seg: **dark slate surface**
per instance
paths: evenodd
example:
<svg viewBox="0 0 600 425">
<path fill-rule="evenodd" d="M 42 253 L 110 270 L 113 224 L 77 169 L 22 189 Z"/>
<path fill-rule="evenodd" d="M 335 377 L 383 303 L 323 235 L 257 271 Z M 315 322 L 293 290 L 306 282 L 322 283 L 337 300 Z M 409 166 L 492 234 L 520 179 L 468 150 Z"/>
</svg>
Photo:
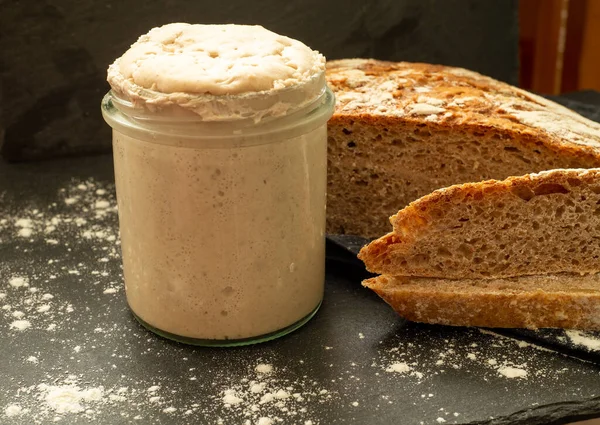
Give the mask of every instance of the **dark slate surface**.
<svg viewBox="0 0 600 425">
<path fill-rule="evenodd" d="M 558 96 L 546 96 L 546 97 L 575 111 L 587 118 L 600 123 L 600 92 L 592 90 L 588 90 L 586 91 L 582 91 L 569 93 Z"/>
<path fill-rule="evenodd" d="M 199 2 L 180 0 L 161 2 L 137 0 L 126 1 L 62 0 L 0 0 L 0 145 L 5 132 L 2 157 L 14 160 L 103 152 L 110 150 L 110 131 L 98 113 L 101 98 L 108 89 L 104 76 L 108 64 L 123 53 L 136 38 L 154 26 L 175 22 L 261 24 L 274 31 L 299 39 L 333 59 L 347 57 L 373 57 L 378 59 L 420 61 L 467 67 L 511 83 L 517 83 L 518 67 L 517 49 L 518 41 L 517 0 L 380 0 L 365 2 L 361 0 L 295 0 L 283 2 L 278 0 Z"/>
<path fill-rule="evenodd" d="M 600 92 L 593 90 L 583 90 L 581 91 L 571 92 L 562 94 L 560 97 L 586 104 L 595 105 L 600 107 Z M 557 100 L 560 101 L 560 99 Z"/>
<path fill-rule="evenodd" d="M 292 335 L 262 345 L 233 349 L 194 348 L 173 343 L 152 335 L 136 323 L 127 308 L 122 287 L 118 245 L 108 237 L 117 233 L 110 156 L 84 159 L 51 161 L 40 164 L 2 165 L 0 171 L 0 292 L 5 294 L 0 302 L 12 309 L 0 309 L 0 424 L 52 423 L 57 416 L 61 423 L 143 424 L 215 424 L 220 417 L 224 424 L 244 424 L 247 403 L 230 410 L 222 404 L 223 389 L 243 387 L 242 378 L 256 379 L 253 368 L 260 362 L 275 366 L 268 388 L 290 387 L 303 395 L 305 401 L 287 404 L 298 415 L 291 417 L 271 403 L 260 405 L 260 414 L 251 413 L 250 424 L 256 424 L 259 416 L 283 418 L 283 423 L 344 424 L 438 424 L 438 417 L 450 424 L 562 424 L 572 420 L 600 415 L 600 365 L 475 329 L 417 325 L 404 322 L 375 295 L 359 285 L 366 271 L 334 244 L 329 244 L 325 303 L 312 321 Z M 48 407 L 47 391 L 38 384 L 65 386 L 65 379 L 78 384 L 81 390 L 103 386 L 105 402 L 82 401 L 82 407 L 91 411 L 58 415 Z M 32 327 L 21 332 L 10 328 L 15 310 L 24 312 Z M 507 365 L 527 370 L 526 379 L 503 377 L 498 370 Z M 3 410 L 14 403 L 30 411 L 8 419 Z M 16 276 L 29 278 L 29 288 L 12 288 L 7 282 Z M 31 218 L 32 235 L 23 237 L 18 234 L 23 218 Z M 403 373 L 385 371 L 395 363 L 405 363 L 411 369 Z M 154 394 L 162 399 L 150 403 L 148 387 L 161 386 Z M 106 398 L 123 387 L 124 400 Z M 54 218 L 59 218 L 55 230 L 45 233 Z M 55 297 L 48 302 L 39 298 L 47 292 Z M 108 200 L 109 208 L 97 208 L 101 200 Z M 37 312 L 45 304 L 52 306 L 49 312 Z M 178 409 L 171 413 L 163 411 L 171 406 Z M 47 330 L 50 324 L 57 324 L 55 331 Z M 26 360 L 36 355 L 38 364 Z"/>
</svg>

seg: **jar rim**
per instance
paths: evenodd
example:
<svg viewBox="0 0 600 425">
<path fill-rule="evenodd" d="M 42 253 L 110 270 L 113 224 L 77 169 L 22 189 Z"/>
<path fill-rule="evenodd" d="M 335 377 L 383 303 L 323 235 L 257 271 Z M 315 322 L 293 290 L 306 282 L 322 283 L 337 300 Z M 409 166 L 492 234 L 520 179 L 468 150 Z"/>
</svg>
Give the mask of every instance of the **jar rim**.
<svg viewBox="0 0 600 425">
<path fill-rule="evenodd" d="M 148 140 L 156 143 L 208 147 L 213 143 L 223 148 L 223 141 L 228 140 L 239 146 L 266 144 L 269 138 L 286 139 L 307 133 L 326 123 L 333 114 L 335 103 L 335 96 L 329 87 L 325 84 L 319 96 L 309 103 L 289 114 L 264 119 L 257 122 L 251 118 L 228 121 L 205 121 L 194 113 L 163 115 L 159 113 L 139 114 L 139 108 L 132 108 L 133 103 L 119 96 L 111 89 L 102 100 L 101 109 L 104 119 L 113 129 L 137 139 Z"/>
<path fill-rule="evenodd" d="M 193 93 L 181 92 L 165 93 L 134 85 L 128 86 L 111 85 L 111 90 L 118 108 L 122 109 L 127 114 L 141 119 L 168 120 L 168 116 L 180 119 L 194 121 L 200 120 L 210 122 L 216 121 L 227 122 L 252 119 L 256 122 L 268 120 L 283 116 L 305 108 L 319 99 L 323 94 L 326 84 L 324 71 L 313 76 L 300 84 L 266 91 L 251 92 L 229 95 L 215 95 L 208 93 Z"/>
</svg>

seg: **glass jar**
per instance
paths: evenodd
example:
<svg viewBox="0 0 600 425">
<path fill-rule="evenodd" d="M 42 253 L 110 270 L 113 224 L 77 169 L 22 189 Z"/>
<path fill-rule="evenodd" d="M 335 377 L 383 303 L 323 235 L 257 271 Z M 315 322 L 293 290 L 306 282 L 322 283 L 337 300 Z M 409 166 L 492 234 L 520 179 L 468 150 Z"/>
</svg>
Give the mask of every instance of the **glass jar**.
<svg viewBox="0 0 600 425">
<path fill-rule="evenodd" d="M 215 346 L 243 345 L 269 340 L 291 332 L 306 323 L 317 311 L 322 301 L 324 287 L 327 142 L 326 123 L 333 112 L 334 98 L 321 75 L 322 91 L 311 103 L 278 117 L 205 122 L 189 111 L 163 111 L 137 107 L 112 91 L 103 98 L 102 111 L 105 120 L 113 129 L 113 151 L 126 293 L 129 306 L 140 323 L 159 335 L 188 344 Z"/>
</svg>

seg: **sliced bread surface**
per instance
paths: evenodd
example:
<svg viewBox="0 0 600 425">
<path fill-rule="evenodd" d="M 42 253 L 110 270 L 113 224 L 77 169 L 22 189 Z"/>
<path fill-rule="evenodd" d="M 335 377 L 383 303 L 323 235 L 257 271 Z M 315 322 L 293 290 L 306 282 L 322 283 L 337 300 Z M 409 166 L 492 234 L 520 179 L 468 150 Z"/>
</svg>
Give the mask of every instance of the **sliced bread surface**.
<svg viewBox="0 0 600 425">
<path fill-rule="evenodd" d="M 556 168 L 587 168 L 600 167 L 600 125 L 550 101 L 512 86 L 464 69 L 417 63 L 397 63 L 363 59 L 347 59 L 327 62 L 327 80 L 336 95 L 336 110 L 328 125 L 328 176 L 327 231 L 374 238 L 388 231 L 388 217 L 414 200 L 439 188 L 461 183 L 498 179 Z"/>
<path fill-rule="evenodd" d="M 557 275 L 525 276 L 516 278 L 492 279 L 463 279 L 457 280 L 429 278 L 381 276 L 363 281 L 363 285 L 373 290 L 401 316 L 411 321 L 434 324 L 507 328 L 562 328 L 600 330 L 600 275 L 559 274 Z"/>
<path fill-rule="evenodd" d="M 419 199 L 400 211 L 390 219 L 393 225 L 394 231 L 372 242 L 361 250 L 359 257 L 371 272 L 391 275 L 451 278 L 493 278 L 568 272 L 581 274 L 600 272 L 600 169 L 581 170 L 571 169 L 549 171 L 496 181 L 463 184 L 441 189 Z"/>
</svg>

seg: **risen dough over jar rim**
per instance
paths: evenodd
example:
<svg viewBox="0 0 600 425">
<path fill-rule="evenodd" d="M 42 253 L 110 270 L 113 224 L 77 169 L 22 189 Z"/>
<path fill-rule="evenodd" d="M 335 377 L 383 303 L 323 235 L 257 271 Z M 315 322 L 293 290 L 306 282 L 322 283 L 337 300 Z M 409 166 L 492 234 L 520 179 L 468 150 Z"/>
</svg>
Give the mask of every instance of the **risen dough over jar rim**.
<svg viewBox="0 0 600 425">
<path fill-rule="evenodd" d="M 174 105 L 193 112 L 206 120 L 218 120 L 244 118 L 254 115 L 265 116 L 282 115 L 319 97 L 324 88 L 325 57 L 299 41 L 274 33 L 260 26 L 236 25 L 207 25 L 175 23 L 152 29 L 144 35 L 108 68 L 108 81 L 116 95 L 131 102 L 137 107 L 155 110 Z"/>
</svg>

